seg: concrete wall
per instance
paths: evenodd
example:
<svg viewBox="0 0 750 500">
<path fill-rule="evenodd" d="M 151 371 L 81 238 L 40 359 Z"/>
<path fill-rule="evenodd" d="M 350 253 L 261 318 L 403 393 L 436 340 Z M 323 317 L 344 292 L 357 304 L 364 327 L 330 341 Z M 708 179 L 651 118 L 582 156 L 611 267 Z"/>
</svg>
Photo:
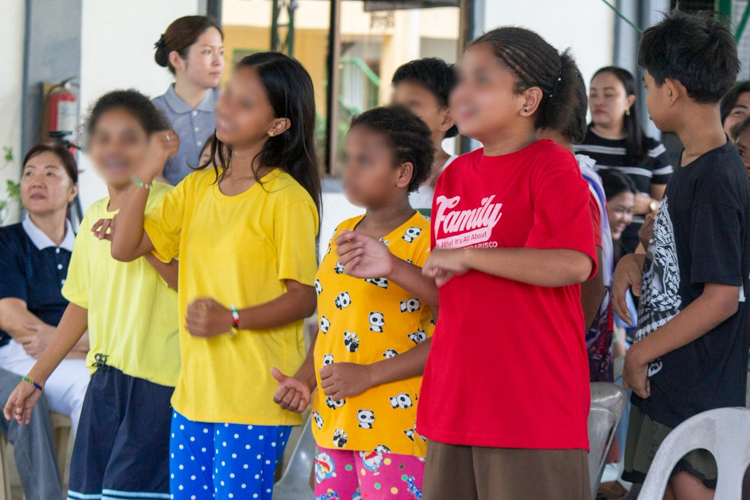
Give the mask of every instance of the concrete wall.
<svg viewBox="0 0 750 500">
<path fill-rule="evenodd" d="M 164 93 L 172 79 L 167 69 L 159 67 L 154 61 L 154 44 L 172 21 L 180 16 L 198 14 L 198 0 L 83 0 L 80 98 L 82 118 L 86 115 L 88 109 L 102 93 L 115 89 L 134 88 L 153 97 Z M 84 154 L 79 165 L 84 171 L 80 177 L 80 197 L 84 210 L 94 201 L 107 195 L 106 188 Z"/>
<path fill-rule="evenodd" d="M 510 25 L 524 27 L 534 30 L 559 50 L 571 48 L 584 78 L 588 82 L 595 71 L 600 67 L 612 64 L 614 41 L 614 13 L 602 2 L 587 0 L 567 0 L 563 1 L 539 0 L 484 0 L 484 26 L 478 26 L 477 30 L 481 32 L 497 27 Z"/>
<path fill-rule="evenodd" d="M 42 140 L 41 128 L 44 99 L 44 82 L 57 83 L 74 77 L 74 83 L 78 83 L 80 75 L 81 55 L 81 16 L 82 0 L 56 0 L 52 2 L 45 0 L 27 0 L 26 5 L 26 22 L 25 49 L 22 148 L 24 152 Z"/>
<path fill-rule="evenodd" d="M 3 75 L 0 79 L 0 147 L 11 147 L 15 155 L 15 161 L 7 165 L 0 154 L 0 199 L 5 197 L 6 179 L 18 180 L 20 176 L 22 117 L 23 70 L 24 50 L 25 16 L 25 0 L 3 0 L 0 16 L 0 45 L 3 49 L 0 53 L 0 65 L 3 69 Z M 6 222 L 15 222 L 19 212 L 15 211 L 7 218 Z"/>
</svg>

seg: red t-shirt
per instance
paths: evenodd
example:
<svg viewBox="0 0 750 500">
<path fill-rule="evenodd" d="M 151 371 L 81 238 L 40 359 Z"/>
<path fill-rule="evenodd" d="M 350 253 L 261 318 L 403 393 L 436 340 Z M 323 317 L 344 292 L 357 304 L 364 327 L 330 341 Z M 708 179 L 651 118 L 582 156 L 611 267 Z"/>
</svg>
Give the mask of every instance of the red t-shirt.
<svg viewBox="0 0 750 500">
<path fill-rule="evenodd" d="M 424 376 L 418 408 L 417 431 L 429 439 L 449 444 L 495 447 L 553 449 L 588 449 L 587 420 L 590 402 L 589 373 L 579 284 L 557 288 L 534 286 L 471 270 L 441 286 L 439 315 Z M 587 185 L 571 152 L 545 139 L 513 154 L 487 158 L 480 149 L 457 158 L 441 175 L 436 186 L 432 212 L 432 246 L 440 248 L 504 248 L 575 249 L 596 260 Z"/>
<path fill-rule="evenodd" d="M 599 205 L 595 194 L 589 190 L 589 205 L 590 215 L 593 231 L 595 243 L 595 246 L 601 248 L 602 246 L 602 241 L 600 215 Z"/>
</svg>

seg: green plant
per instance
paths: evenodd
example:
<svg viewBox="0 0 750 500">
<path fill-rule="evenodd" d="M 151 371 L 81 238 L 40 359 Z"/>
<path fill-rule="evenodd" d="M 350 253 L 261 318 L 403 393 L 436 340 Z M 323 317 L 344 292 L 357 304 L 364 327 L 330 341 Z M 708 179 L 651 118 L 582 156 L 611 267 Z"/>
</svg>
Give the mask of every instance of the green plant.
<svg viewBox="0 0 750 500">
<path fill-rule="evenodd" d="M 9 179 L 6 182 L 6 189 L 3 197 L 0 198 L 0 227 L 6 223 L 6 219 L 10 213 L 12 208 L 20 202 L 20 183 L 19 183 Z M 9 165 L 14 161 L 14 156 L 12 147 L 6 147 L 2 147 L 4 164 L 0 167 L 0 171 L 4 170 Z"/>
</svg>

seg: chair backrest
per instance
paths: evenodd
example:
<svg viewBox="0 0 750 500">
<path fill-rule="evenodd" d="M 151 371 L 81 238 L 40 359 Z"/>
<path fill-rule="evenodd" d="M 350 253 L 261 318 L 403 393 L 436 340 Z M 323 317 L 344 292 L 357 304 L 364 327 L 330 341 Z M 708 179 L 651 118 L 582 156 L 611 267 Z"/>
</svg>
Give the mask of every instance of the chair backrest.
<svg viewBox="0 0 750 500">
<path fill-rule="evenodd" d="M 301 434 L 288 465 L 279 481 L 275 484 L 273 494 L 273 500 L 296 500 L 300 499 L 313 498 L 314 491 L 310 486 L 310 482 L 311 472 L 314 464 L 315 444 L 311 425 L 311 418 L 309 417 L 303 426 Z"/>
<path fill-rule="evenodd" d="M 724 500 L 740 500 L 742 496 L 742 485 L 745 472 L 750 462 L 750 410 L 743 408 L 722 408 L 704 412 L 690 418 L 675 428 L 661 444 L 651 465 L 638 500 L 662 500 L 671 472 L 678 461 L 690 451 L 698 449 L 706 449 L 712 453 L 717 464 L 719 475 L 714 498 Z"/>
<path fill-rule="evenodd" d="M 595 382 L 591 384 L 591 407 L 588 419 L 588 433 L 590 449 L 588 459 L 589 470 L 592 492 L 592 498 L 596 498 L 597 493 L 606 462 L 616 429 L 627 402 L 627 394 L 623 388 L 613 383 Z"/>
</svg>

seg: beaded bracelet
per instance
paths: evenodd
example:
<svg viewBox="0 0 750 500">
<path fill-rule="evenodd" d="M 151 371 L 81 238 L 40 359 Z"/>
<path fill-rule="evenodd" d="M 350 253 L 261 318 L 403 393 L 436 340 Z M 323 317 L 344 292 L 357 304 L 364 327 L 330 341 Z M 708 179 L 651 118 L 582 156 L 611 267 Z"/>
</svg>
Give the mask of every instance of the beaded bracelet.
<svg viewBox="0 0 750 500">
<path fill-rule="evenodd" d="M 23 377 L 22 380 L 31 384 L 42 392 L 44 392 L 44 388 L 39 384 L 31 379 L 27 377 Z"/>
<path fill-rule="evenodd" d="M 235 305 L 231 304 L 230 307 L 232 314 L 233 321 L 232 328 L 230 332 L 230 336 L 234 337 L 239 330 L 239 319 L 240 319 L 238 310 Z"/>
<path fill-rule="evenodd" d="M 152 189 L 153 185 L 154 184 L 147 184 L 141 181 L 134 177 L 133 180 L 133 181 L 136 185 L 144 188 L 148 190 Z"/>
</svg>

